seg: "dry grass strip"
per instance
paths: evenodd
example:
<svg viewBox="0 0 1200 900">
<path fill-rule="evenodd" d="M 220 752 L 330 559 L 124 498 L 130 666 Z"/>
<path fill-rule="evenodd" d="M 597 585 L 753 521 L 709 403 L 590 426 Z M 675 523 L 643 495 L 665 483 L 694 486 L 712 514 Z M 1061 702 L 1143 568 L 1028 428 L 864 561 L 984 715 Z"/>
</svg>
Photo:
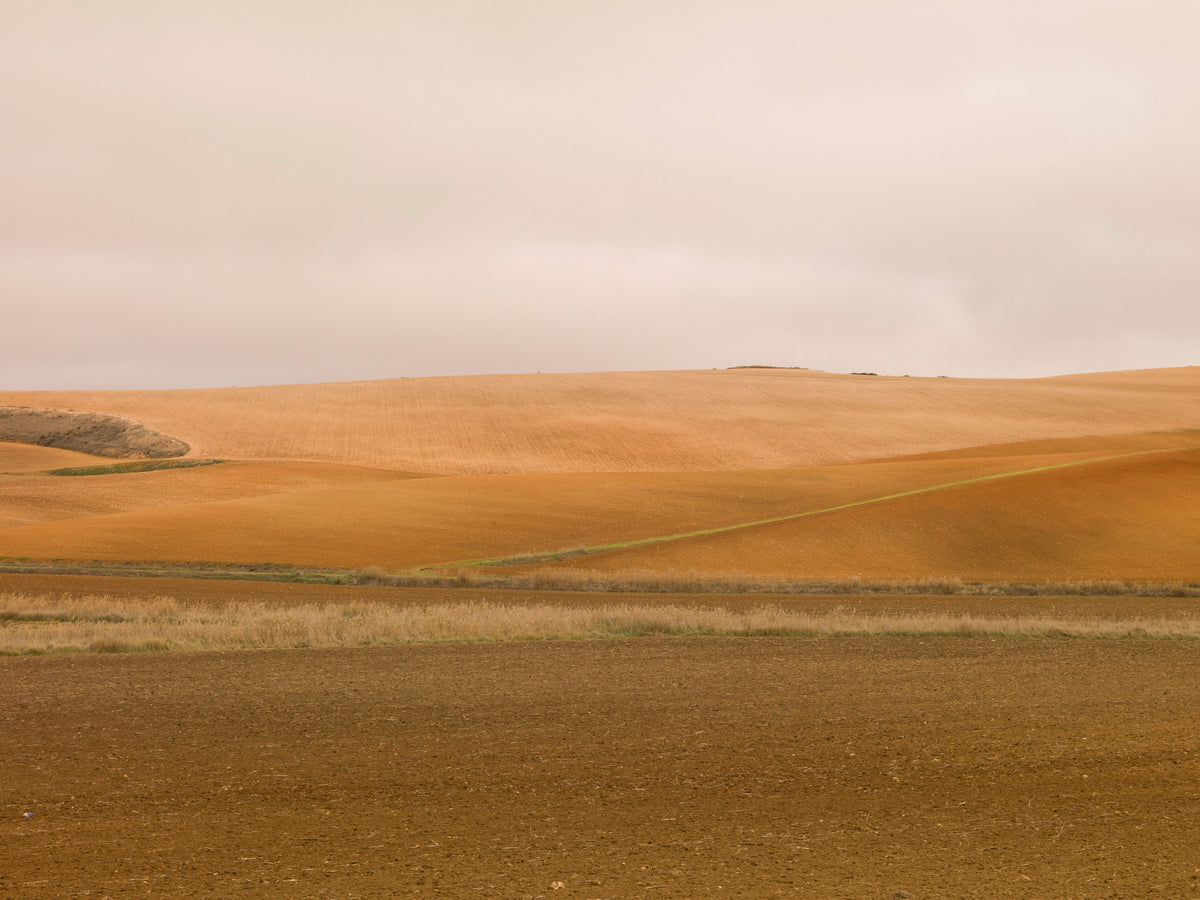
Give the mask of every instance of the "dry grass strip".
<svg viewBox="0 0 1200 900">
<path fill-rule="evenodd" d="M 238 563 L 40 560 L 0 557 L 0 573 L 24 574 L 162 577 L 420 588 L 472 588 L 502 591 L 564 591 L 594 593 L 677 593 L 823 595 L 914 594 L 978 596 L 1107 596 L 1200 598 L 1200 581 L 1127 581 L 1084 579 L 1031 582 L 973 582 L 954 575 L 883 579 L 854 576 L 823 578 L 783 578 L 741 573 L 711 574 L 689 570 L 631 570 L 601 573 L 549 568 L 517 573 L 470 567 L 432 571 L 390 572 L 378 566 L 355 569 L 323 568 L 284 563 Z"/>
<path fill-rule="evenodd" d="M 1200 583 L 1176 581 L 1165 582 L 1082 579 L 1035 582 L 971 582 L 956 576 L 934 576 L 919 578 L 876 579 L 853 576 L 837 578 L 779 578 L 741 574 L 718 575 L 693 572 L 642 570 L 606 573 L 593 573 L 563 569 L 548 569 L 512 575 L 486 570 L 463 568 L 436 575 L 425 572 L 390 574 L 379 568 L 367 568 L 343 576 L 342 583 L 404 587 L 470 587 L 495 590 L 599 592 L 606 593 L 677 593 L 817 595 L 912 594 L 978 596 L 1081 596 L 1200 597 Z"/>
<path fill-rule="evenodd" d="M 809 614 L 766 605 L 749 611 L 660 605 L 617 604 L 588 607 L 486 602 L 400 606 L 368 602 L 352 604 L 303 604 L 286 607 L 249 602 L 209 605 L 183 603 L 168 596 L 135 602 L 106 596 L 60 597 L 0 594 L 0 654 L 340 647 L 420 642 L 600 639 L 660 635 L 787 636 L 837 636 L 841 635 L 1126 638 L 1200 639 L 1200 620 L 1190 616 L 1179 618 L 1074 619 L 1034 616 L 927 614 L 868 614 L 847 607 Z"/>
</svg>

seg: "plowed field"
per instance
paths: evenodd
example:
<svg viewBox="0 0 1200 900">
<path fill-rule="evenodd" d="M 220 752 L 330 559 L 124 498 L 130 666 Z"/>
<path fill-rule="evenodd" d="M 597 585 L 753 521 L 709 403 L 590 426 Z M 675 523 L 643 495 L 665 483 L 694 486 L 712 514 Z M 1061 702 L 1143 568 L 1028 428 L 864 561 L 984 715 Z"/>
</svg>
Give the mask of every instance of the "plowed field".
<svg viewBox="0 0 1200 900">
<path fill-rule="evenodd" d="M 1071 898 L 1192 897 L 1200 893 L 1200 684 L 1193 642 L 901 639 L 653 639 L 559 644 L 432 645 L 362 650 L 0 658 L 5 783 L 0 803 L 0 896 L 7 898 L 113 897 L 536 897 Z"/>
</svg>

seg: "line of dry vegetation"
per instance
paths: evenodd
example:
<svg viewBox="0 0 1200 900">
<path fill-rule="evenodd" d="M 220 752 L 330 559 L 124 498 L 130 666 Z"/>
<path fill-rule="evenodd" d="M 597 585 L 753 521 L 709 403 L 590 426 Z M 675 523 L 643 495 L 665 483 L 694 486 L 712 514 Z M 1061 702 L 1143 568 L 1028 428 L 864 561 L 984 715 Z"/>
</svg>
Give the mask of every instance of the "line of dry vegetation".
<svg viewBox="0 0 1200 900">
<path fill-rule="evenodd" d="M 563 569 L 548 569 L 518 574 L 503 574 L 475 568 L 463 568 L 442 573 L 390 573 L 378 568 L 366 568 L 347 575 L 346 583 L 403 587 L 467 587 L 494 590 L 595 592 L 614 593 L 815 595 L 873 595 L 1068 596 L 1200 597 L 1200 583 L 1177 581 L 1161 582 L 1090 580 L 1027 582 L 972 582 L 952 575 L 905 579 L 874 579 L 857 576 L 838 578 L 772 578 L 739 574 L 719 575 L 691 572 L 645 570 L 610 573 L 592 573 Z"/>
<path fill-rule="evenodd" d="M 473 588 L 502 591 L 558 591 L 600 593 L 827 595 L 1077 596 L 1200 597 L 1200 582 L 1091 580 L 1024 582 L 976 582 L 951 575 L 904 579 L 874 579 L 855 576 L 836 578 L 774 578 L 736 573 L 719 575 L 694 572 L 639 570 L 605 574 L 546 568 L 535 572 L 509 573 L 473 567 L 395 572 L 376 567 L 353 569 L 324 568 L 283 563 L 230 563 L 131 561 L 126 562 L 0 558 L 0 573 L 191 578 L 417 588 Z"/>
<path fill-rule="evenodd" d="M 0 594 L 0 655 L 70 652 L 116 652 L 350 647 L 409 643 L 627 638 L 651 635 L 778 636 L 954 636 L 1032 638 L 1036 637 L 1200 639 L 1200 619 L 1189 613 L 1179 617 L 1080 618 L 936 613 L 886 614 L 863 612 L 849 607 L 809 613 L 767 605 L 747 611 L 670 605 L 608 604 L 588 607 L 480 601 L 462 604 L 393 605 L 374 602 L 280 605 L 249 601 L 199 605 L 164 596 L 148 600 L 127 600 L 104 595 L 66 596 Z"/>
</svg>

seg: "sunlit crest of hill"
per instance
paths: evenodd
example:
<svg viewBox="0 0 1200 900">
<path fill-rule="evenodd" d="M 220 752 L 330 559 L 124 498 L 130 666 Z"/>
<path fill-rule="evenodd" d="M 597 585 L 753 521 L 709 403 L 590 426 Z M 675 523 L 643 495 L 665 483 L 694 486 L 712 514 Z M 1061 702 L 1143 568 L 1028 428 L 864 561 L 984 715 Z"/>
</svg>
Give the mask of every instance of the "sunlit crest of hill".
<svg viewBox="0 0 1200 900">
<path fill-rule="evenodd" d="M 322 461 L 432 474 L 766 469 L 885 457 L 1032 439 L 1117 434 L 1199 427 L 1200 367 L 1038 379 L 993 380 L 842 375 L 798 369 L 746 368 L 704 371 L 446 377 L 267 387 L 156 391 L 0 392 L 0 405 L 72 409 L 124 416 L 190 444 L 192 456 L 242 459 Z"/>
</svg>

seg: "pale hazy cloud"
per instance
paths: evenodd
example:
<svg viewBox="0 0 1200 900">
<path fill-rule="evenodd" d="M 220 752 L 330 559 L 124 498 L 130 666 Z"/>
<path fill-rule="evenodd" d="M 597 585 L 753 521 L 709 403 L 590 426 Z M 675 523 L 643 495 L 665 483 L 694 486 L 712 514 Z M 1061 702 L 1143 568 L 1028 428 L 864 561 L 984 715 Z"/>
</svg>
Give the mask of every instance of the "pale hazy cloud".
<svg viewBox="0 0 1200 900">
<path fill-rule="evenodd" d="M 413 2 L 10 0 L 0 7 L 0 117 L 0 288 L 6 329 L 17 336 L 0 360 L 0 388 L 222 385 L 504 371 L 691 368 L 760 363 L 909 374 L 1022 375 L 1198 363 L 1200 210 L 1200 66 L 1193 48 L 1200 10 L 1191 0 L 1005 0 L 692 0 L 564 4 L 534 0 Z"/>
</svg>

